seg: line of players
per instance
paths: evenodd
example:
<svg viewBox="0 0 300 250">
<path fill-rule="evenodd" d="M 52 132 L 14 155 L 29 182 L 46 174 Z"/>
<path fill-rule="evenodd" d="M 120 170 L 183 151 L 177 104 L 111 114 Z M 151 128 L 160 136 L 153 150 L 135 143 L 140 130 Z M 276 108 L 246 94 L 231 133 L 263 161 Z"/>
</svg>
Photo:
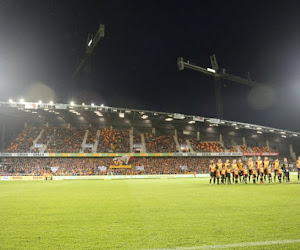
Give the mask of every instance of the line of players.
<svg viewBox="0 0 300 250">
<path fill-rule="evenodd" d="M 225 184 L 238 183 L 238 182 L 247 184 L 247 181 L 251 182 L 251 176 L 254 184 L 260 180 L 260 183 L 263 183 L 267 181 L 272 184 L 272 169 L 274 172 L 274 181 L 275 183 L 277 178 L 280 183 L 283 181 L 290 182 L 289 168 L 289 164 L 287 158 L 284 158 L 282 163 L 277 159 L 271 163 L 271 161 L 266 156 L 263 161 L 259 155 L 255 163 L 250 157 L 244 164 L 240 158 L 237 163 L 236 159 L 234 159 L 231 164 L 228 158 L 224 164 L 219 158 L 216 164 L 213 159 L 209 164 L 210 180 L 210 184 L 213 183 L 221 184 Z M 298 171 L 298 182 L 300 182 L 300 155 L 296 163 Z"/>
</svg>

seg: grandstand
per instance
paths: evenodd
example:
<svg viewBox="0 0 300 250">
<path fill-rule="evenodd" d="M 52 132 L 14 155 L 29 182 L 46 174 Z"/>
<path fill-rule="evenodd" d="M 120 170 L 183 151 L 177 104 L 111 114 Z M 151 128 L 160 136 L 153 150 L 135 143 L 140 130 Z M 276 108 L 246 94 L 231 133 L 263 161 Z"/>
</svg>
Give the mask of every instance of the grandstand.
<svg viewBox="0 0 300 250">
<path fill-rule="evenodd" d="M 20 102 L 0 102 L 0 115 L 5 118 L 0 121 L 1 135 L 1 162 L 0 175 L 41 175 L 52 166 L 59 166 L 59 170 L 55 175 L 98 175 L 121 174 L 129 175 L 152 174 L 182 174 L 191 173 L 204 174 L 208 172 L 208 165 L 209 157 L 229 157 L 262 156 L 287 157 L 294 161 L 299 152 L 300 145 L 298 138 L 298 133 L 255 125 L 203 117 L 141 110 L 133 110 L 102 106 L 88 105 L 60 104 L 21 103 Z M 105 168 L 108 166 L 120 164 L 115 162 L 114 157 L 121 157 L 125 155 L 129 157 L 126 161 L 133 168 Z"/>
<path fill-rule="evenodd" d="M 256 125 L 202 117 L 140 110 L 136 110 L 90 105 L 49 104 L 8 102 L 0 102 L 0 115 L 5 118 L 0 121 L 1 134 L 1 152 L 20 153 L 134 153 L 134 145 L 139 145 L 141 153 L 183 153 L 182 146 L 187 147 L 187 151 L 193 153 L 207 152 L 216 153 L 228 153 L 232 152 L 250 155 L 274 153 L 292 158 L 299 153 L 300 144 L 298 139 L 299 133 Z"/>
</svg>

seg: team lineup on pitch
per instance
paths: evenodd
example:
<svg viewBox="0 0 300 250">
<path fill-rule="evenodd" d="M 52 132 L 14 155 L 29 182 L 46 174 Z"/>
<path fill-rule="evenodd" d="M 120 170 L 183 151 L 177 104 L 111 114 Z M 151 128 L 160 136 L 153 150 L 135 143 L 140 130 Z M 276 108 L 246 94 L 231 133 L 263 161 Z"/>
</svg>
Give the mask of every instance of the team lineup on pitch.
<svg viewBox="0 0 300 250">
<path fill-rule="evenodd" d="M 260 156 L 255 162 L 250 157 L 244 164 L 241 158 L 237 162 L 234 158 L 231 164 L 229 159 L 227 159 L 224 164 L 220 158 L 216 163 L 211 159 L 209 167 L 210 177 L 209 184 L 216 184 L 246 183 L 244 184 L 250 183 L 251 180 L 254 184 L 259 182 L 264 184 L 268 179 L 268 183 L 276 182 L 277 179 L 280 184 L 283 181 L 290 182 L 290 170 L 289 164 L 287 158 L 284 158 L 282 164 L 280 162 L 277 158 L 272 164 L 267 156 L 262 161 Z M 298 183 L 300 180 L 300 158 L 299 156 L 296 162 L 296 166 L 298 171 Z M 273 179 L 272 176 L 272 172 L 274 172 Z"/>
</svg>

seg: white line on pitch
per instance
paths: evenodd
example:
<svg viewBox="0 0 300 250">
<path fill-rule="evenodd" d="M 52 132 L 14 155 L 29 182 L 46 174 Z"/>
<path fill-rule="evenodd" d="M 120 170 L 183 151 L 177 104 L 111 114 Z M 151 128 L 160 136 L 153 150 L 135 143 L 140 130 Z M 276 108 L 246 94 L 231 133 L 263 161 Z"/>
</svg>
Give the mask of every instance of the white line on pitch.
<svg viewBox="0 0 300 250">
<path fill-rule="evenodd" d="M 150 250 L 187 250 L 206 249 L 218 249 L 242 247 L 257 246 L 263 246 L 272 245 L 285 244 L 300 243 L 300 239 L 296 239 L 298 240 L 287 240 L 275 241 L 255 242 L 236 243 L 232 244 L 218 245 L 208 245 L 189 247 L 183 247 L 167 248 L 149 249 Z"/>
</svg>

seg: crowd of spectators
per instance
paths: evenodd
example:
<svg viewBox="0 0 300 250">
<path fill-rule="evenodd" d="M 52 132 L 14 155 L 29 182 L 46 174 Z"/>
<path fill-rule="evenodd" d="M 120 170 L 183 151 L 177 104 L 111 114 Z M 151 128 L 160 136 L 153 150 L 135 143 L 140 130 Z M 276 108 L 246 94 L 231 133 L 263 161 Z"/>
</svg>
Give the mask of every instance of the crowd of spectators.
<svg viewBox="0 0 300 250">
<path fill-rule="evenodd" d="M 97 152 L 104 153 L 110 152 L 123 153 L 130 152 L 130 150 L 129 131 L 121 131 L 106 129 L 101 129 L 100 132 L 98 148 Z"/>
<path fill-rule="evenodd" d="M 51 139 L 51 135 L 54 134 L 54 128 L 44 128 L 44 131 L 39 139 L 38 138 L 37 144 L 47 144 L 49 143 Z"/>
<path fill-rule="evenodd" d="M 186 139 L 179 137 L 178 136 L 178 140 L 179 146 L 182 152 L 189 152 L 190 150 L 188 145 L 186 141 Z"/>
<path fill-rule="evenodd" d="M 267 152 L 271 152 L 271 150 L 267 147 L 252 147 L 251 150 L 252 148 L 253 152 L 258 153 Z"/>
<path fill-rule="evenodd" d="M 172 174 L 195 173 L 207 173 L 208 171 L 209 158 L 190 158 L 184 157 L 150 158 L 140 158 L 138 157 L 133 159 L 128 163 L 133 167 L 129 169 L 123 168 L 110 168 L 110 165 L 113 165 L 113 158 L 4 158 L 0 165 L 0 175 L 31 175 L 40 176 L 51 172 L 51 167 L 58 167 L 58 171 L 53 174 L 56 175 L 95 175 L 128 174 L 132 175 L 137 174 Z M 105 171 L 101 171 L 99 167 L 103 167 L 103 166 L 107 167 Z M 143 170 L 137 170 L 137 167 L 143 167 Z"/>
<path fill-rule="evenodd" d="M 240 148 L 243 154 L 244 153 L 251 153 L 251 150 L 246 146 L 240 146 Z"/>
<path fill-rule="evenodd" d="M 229 146 L 231 147 L 226 147 L 227 151 L 230 152 L 238 152 L 237 147 L 235 146 Z"/>
<path fill-rule="evenodd" d="M 86 144 L 91 145 L 91 144 L 94 145 L 96 140 L 97 130 L 98 129 L 94 127 L 90 127 L 89 129 L 88 127 L 88 135 L 86 140 Z M 89 147 L 85 147 L 84 150 L 85 153 L 92 153 L 93 148 Z"/>
<path fill-rule="evenodd" d="M 27 153 L 31 151 L 31 147 L 33 146 L 33 142 L 37 137 L 41 131 L 43 129 L 39 128 L 33 127 L 27 127 L 29 128 L 24 128 L 22 132 L 16 137 L 14 141 L 13 140 L 7 149 L 7 152 L 14 152 Z"/>
<path fill-rule="evenodd" d="M 88 135 L 86 140 L 86 144 L 94 144 L 96 140 L 97 128 L 93 127 L 89 127 L 91 128 L 88 128 L 88 132 L 89 130 Z"/>
<path fill-rule="evenodd" d="M 86 144 L 93 145 L 95 144 L 96 139 L 100 140 L 99 141 L 97 152 L 104 153 L 125 153 L 130 152 L 130 140 L 129 131 L 124 131 L 105 129 L 100 129 L 100 134 L 98 139 L 96 138 L 98 129 L 94 127 L 86 128 L 44 128 L 28 127 L 23 130 L 8 147 L 6 151 L 11 152 L 27 153 L 28 152 L 37 152 L 38 148 L 34 148 L 33 142 L 38 136 L 40 132 L 44 129 L 44 131 L 41 136 L 37 141 L 36 144 L 47 145 L 45 152 L 54 153 L 78 153 L 82 151 L 86 153 L 91 153 L 93 149 L 90 147 L 82 147 L 83 140 L 86 130 L 89 131 L 86 142 Z M 166 153 L 182 151 L 187 152 L 189 151 L 188 146 L 183 149 L 182 145 L 188 145 L 185 138 L 178 137 L 179 148 L 177 147 L 173 136 L 163 135 L 155 135 L 147 132 L 145 135 L 146 152 L 151 153 Z M 196 152 L 239 152 L 236 146 L 223 147 L 220 142 L 206 142 L 195 139 L 189 139 L 193 150 Z M 241 151 L 244 153 L 255 153 L 272 152 L 268 147 L 254 147 L 240 146 Z M 133 145 L 142 144 L 141 134 L 135 134 L 133 137 Z M 141 148 L 135 149 L 134 147 L 134 152 L 139 152 Z"/>
<path fill-rule="evenodd" d="M 158 152 L 156 153 L 163 152 L 161 153 L 177 152 L 176 144 L 174 139 L 173 136 L 160 136 L 148 133 L 146 133 L 145 136 L 146 149 L 148 153 L 153 153 Z"/>
<path fill-rule="evenodd" d="M 133 143 L 136 144 L 141 144 L 142 143 L 141 136 L 140 134 L 135 134 L 137 135 L 133 135 Z"/>
<path fill-rule="evenodd" d="M 201 142 L 200 140 L 192 139 L 190 139 L 192 147 L 195 152 L 225 152 L 225 151 L 222 146 L 219 142 Z"/>
<path fill-rule="evenodd" d="M 136 153 L 140 153 L 142 150 L 142 142 L 141 135 L 139 134 L 135 134 L 137 135 L 133 135 L 133 152 Z"/>
<path fill-rule="evenodd" d="M 84 128 L 55 128 L 52 130 L 51 128 L 52 133 L 48 135 L 50 140 L 50 141 L 45 152 L 54 153 L 78 153 L 80 152 L 82 148 L 82 144 L 86 129 Z"/>
</svg>

